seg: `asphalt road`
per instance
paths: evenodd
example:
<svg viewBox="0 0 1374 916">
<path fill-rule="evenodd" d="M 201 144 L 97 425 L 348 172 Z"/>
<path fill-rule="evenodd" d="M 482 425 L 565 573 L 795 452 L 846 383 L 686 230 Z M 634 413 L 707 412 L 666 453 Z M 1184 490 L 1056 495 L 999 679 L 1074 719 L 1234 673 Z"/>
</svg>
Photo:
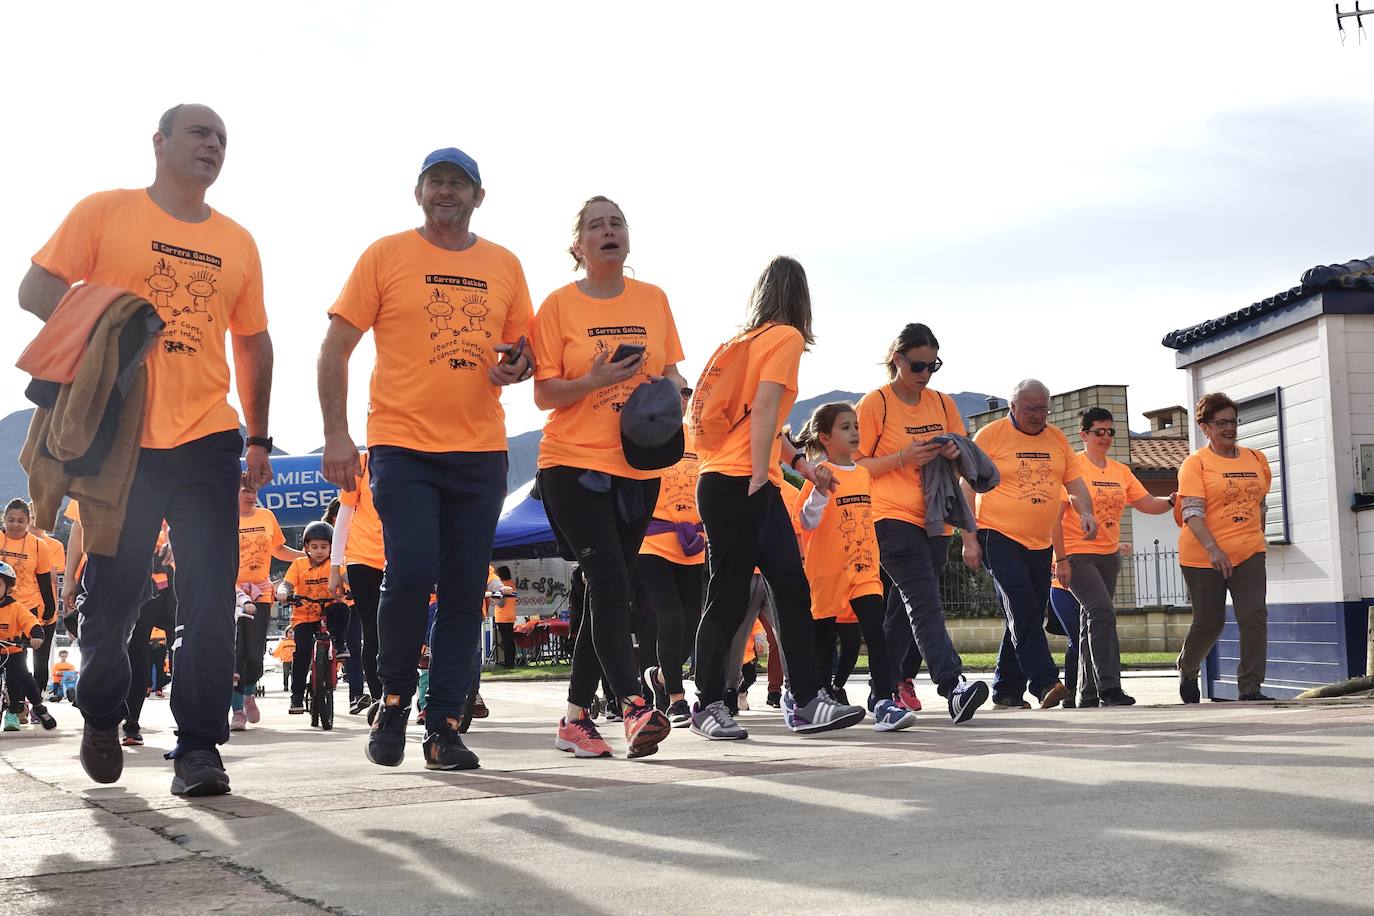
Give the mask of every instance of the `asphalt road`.
<svg viewBox="0 0 1374 916">
<path fill-rule="evenodd" d="M 312 731 L 304 717 L 287 717 L 281 693 L 268 694 L 263 721 L 224 748 L 234 794 L 190 803 L 169 795 L 170 767 L 161 754 L 174 743 L 167 700 L 150 700 L 143 715 L 148 746 L 129 750 L 123 782 L 108 788 L 89 783 L 76 760 L 75 710 L 58 704 L 59 730 L 0 734 L 0 910 L 7 914 L 178 913 L 911 913 L 1374 913 L 1374 870 L 1368 865 L 1374 810 L 1374 700 L 1179 706 L 1171 678 L 1142 676 L 1127 685 L 1146 704 L 1128 709 L 982 712 L 966 726 L 951 726 L 928 682 L 920 686 L 929 711 L 907 733 L 875 734 L 870 724 L 812 739 L 790 735 L 772 709 L 743 713 L 748 742 L 710 742 L 687 733 L 672 735 L 658 755 L 642 760 L 574 760 L 552 749 L 552 732 L 566 686 L 560 682 L 490 684 L 484 692 L 493 717 L 476 722 L 468 744 L 482 756 L 482 770 L 434 774 L 421 768 L 418 728 L 402 767 L 382 770 L 364 760 L 362 719 L 344 716 L 332 734 Z M 623 735 L 608 725 L 604 733 L 623 756 Z"/>
</svg>

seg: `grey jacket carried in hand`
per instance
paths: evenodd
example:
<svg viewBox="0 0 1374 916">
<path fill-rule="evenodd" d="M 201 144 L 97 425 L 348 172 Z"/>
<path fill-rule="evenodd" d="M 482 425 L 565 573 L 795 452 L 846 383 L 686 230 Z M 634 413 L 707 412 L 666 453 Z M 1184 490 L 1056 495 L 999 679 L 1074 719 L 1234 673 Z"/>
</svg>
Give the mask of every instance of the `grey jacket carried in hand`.
<svg viewBox="0 0 1374 916">
<path fill-rule="evenodd" d="M 921 469 L 922 483 L 925 499 L 925 527 L 928 534 L 937 535 L 942 534 L 944 525 L 948 524 L 966 531 L 977 530 L 973 509 L 968 504 L 959 485 L 961 477 L 969 482 L 970 487 L 977 493 L 986 493 L 1000 484 L 1000 473 L 991 459 L 968 437 L 952 433 L 948 436 L 958 445 L 960 456 L 957 462 L 939 459 L 928 462 Z"/>
</svg>

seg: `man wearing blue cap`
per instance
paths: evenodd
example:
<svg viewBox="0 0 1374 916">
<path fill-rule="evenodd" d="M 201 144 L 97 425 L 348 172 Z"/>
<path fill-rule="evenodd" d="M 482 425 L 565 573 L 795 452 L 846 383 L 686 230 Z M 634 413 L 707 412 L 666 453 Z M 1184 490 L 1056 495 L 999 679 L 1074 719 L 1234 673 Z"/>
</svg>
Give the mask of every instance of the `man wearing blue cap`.
<svg viewBox="0 0 1374 916">
<path fill-rule="evenodd" d="M 476 162 L 458 148 L 435 150 L 423 162 L 414 192 L 425 219 L 421 227 L 380 239 L 364 252 L 329 313 L 331 320 L 318 363 L 318 383 L 325 430 L 324 476 L 347 491 L 357 486 L 361 463 L 347 424 L 347 366 L 352 351 L 367 329 L 373 332 L 377 357 L 371 380 L 367 430 L 372 496 L 382 523 L 386 565 L 378 613 L 378 674 L 384 687 L 367 746 L 367 759 L 383 766 L 402 763 L 409 708 L 418 683 L 416 663 L 426 642 L 431 652 L 424 747 L 425 766 L 430 769 L 468 769 L 479 764 L 457 734 L 474 669 L 481 624 L 481 602 L 496 523 L 506 493 L 507 447 L 499 388 L 528 378 L 534 370 L 526 339 L 533 311 L 521 265 L 511 252 L 471 232 L 469 221 L 486 196 Z M 428 597 L 437 584 L 438 609 L 431 632 L 426 634 Z"/>
</svg>

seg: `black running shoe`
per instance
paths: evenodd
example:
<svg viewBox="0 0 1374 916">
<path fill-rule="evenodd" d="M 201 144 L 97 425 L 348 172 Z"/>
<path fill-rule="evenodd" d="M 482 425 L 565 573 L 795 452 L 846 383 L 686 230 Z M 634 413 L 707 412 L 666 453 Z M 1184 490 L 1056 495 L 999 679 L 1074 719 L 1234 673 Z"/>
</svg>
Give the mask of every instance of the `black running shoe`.
<svg viewBox="0 0 1374 916">
<path fill-rule="evenodd" d="M 123 727 L 123 733 L 122 744 L 125 746 L 144 746 L 144 741 L 140 726 L 136 723 L 126 723 Z"/>
<path fill-rule="evenodd" d="M 429 728 L 423 742 L 423 753 L 426 769 L 435 770 L 458 770 L 475 769 L 479 767 L 478 757 L 465 746 L 457 731 L 457 721 L 451 717 L 428 723 Z"/>
<path fill-rule="evenodd" d="M 1179 684 L 1179 692 L 1181 700 L 1185 704 L 1196 704 L 1200 703 L 1200 692 L 1198 679 L 1196 676 L 1190 677 L 1184 675 L 1180 675 Z"/>
<path fill-rule="evenodd" d="M 406 729 L 410 707 L 384 703 L 381 707 L 371 730 L 365 752 L 367 759 L 375 764 L 385 766 L 398 766 L 404 760 Z"/>
<path fill-rule="evenodd" d="M 781 691 L 774 691 L 770 690 L 767 694 L 766 701 L 766 705 L 773 708 L 781 708 Z"/>
<path fill-rule="evenodd" d="M 38 721 L 42 726 L 44 730 L 54 730 L 57 726 L 57 722 L 54 717 L 50 714 L 45 706 L 41 705 L 33 707 L 33 715 L 37 717 Z"/>
<path fill-rule="evenodd" d="M 670 704 L 666 712 L 670 722 L 675 727 L 689 726 L 691 722 L 691 710 L 688 703 L 685 699 L 681 699 Z"/>
<path fill-rule="evenodd" d="M 643 680 L 649 691 L 646 697 L 658 711 L 666 713 L 670 706 L 669 696 L 666 689 L 660 681 L 660 670 L 657 665 L 644 669 Z"/>
<path fill-rule="evenodd" d="M 1030 703 L 1025 700 L 1023 695 L 1020 697 L 994 696 L 992 700 L 994 706 L 999 708 L 1012 709 L 1031 709 Z"/>
<path fill-rule="evenodd" d="M 736 717 L 739 715 L 738 692 L 738 688 L 728 688 L 724 691 L 723 700 L 725 706 L 731 717 Z"/>
<path fill-rule="evenodd" d="M 1240 694 L 1238 698 L 1241 701 L 1274 701 L 1275 698 L 1270 697 L 1258 691 L 1248 693 Z"/>
<path fill-rule="evenodd" d="M 95 782 L 103 784 L 111 784 L 117 782 L 122 774 L 123 762 L 123 752 L 120 746 L 117 728 L 95 729 L 89 722 L 84 724 L 79 756 L 82 766 L 87 775 Z"/>
<path fill-rule="evenodd" d="M 201 749 L 197 748 L 178 754 L 174 759 L 174 778 L 171 785 L 171 791 L 173 795 L 194 797 L 224 795 L 230 792 L 229 778 L 224 769 L 221 757 L 216 749 Z"/>
<path fill-rule="evenodd" d="M 350 714 L 354 715 L 358 715 L 372 705 L 372 699 L 367 693 L 363 693 L 352 701 L 350 705 Z"/>
<path fill-rule="evenodd" d="M 1127 694 L 1120 688 L 1109 688 L 1111 689 L 1102 690 L 1100 694 L 1099 705 L 1104 707 L 1127 706 L 1135 705 L 1136 701 L 1134 698 Z"/>
</svg>

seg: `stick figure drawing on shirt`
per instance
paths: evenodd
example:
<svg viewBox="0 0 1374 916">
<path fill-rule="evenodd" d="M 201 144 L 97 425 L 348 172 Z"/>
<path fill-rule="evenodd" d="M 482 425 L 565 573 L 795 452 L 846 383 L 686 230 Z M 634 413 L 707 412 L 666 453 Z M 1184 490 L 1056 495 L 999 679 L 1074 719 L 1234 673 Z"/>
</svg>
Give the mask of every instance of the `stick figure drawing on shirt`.
<svg viewBox="0 0 1374 916">
<path fill-rule="evenodd" d="M 425 308 L 435 325 L 436 329 L 430 333 L 430 339 L 434 339 L 439 336 L 445 331 L 449 331 L 455 338 L 459 333 L 458 329 L 451 326 L 450 321 L 455 311 L 453 304 L 445 292 L 438 289 L 432 289 L 431 298 Z"/>
<path fill-rule="evenodd" d="M 208 270 L 199 270 L 190 275 L 191 282 L 186 287 L 193 297 L 192 307 L 181 311 L 193 311 L 197 313 L 208 313 L 208 301 L 216 292 L 214 275 Z M 207 315 L 209 322 L 214 320 L 212 315 Z"/>
<path fill-rule="evenodd" d="M 483 297 L 475 293 L 464 297 L 462 311 L 467 318 L 470 329 L 483 332 L 489 338 L 492 334 L 484 329 L 483 324 L 490 311 Z"/>
<path fill-rule="evenodd" d="M 154 267 L 153 272 L 145 281 L 150 289 L 150 300 L 161 315 L 163 309 L 171 309 L 171 297 L 179 285 L 175 278 L 176 271 L 164 258 L 160 258 Z M 169 316 L 162 315 L 164 319 Z"/>
</svg>

